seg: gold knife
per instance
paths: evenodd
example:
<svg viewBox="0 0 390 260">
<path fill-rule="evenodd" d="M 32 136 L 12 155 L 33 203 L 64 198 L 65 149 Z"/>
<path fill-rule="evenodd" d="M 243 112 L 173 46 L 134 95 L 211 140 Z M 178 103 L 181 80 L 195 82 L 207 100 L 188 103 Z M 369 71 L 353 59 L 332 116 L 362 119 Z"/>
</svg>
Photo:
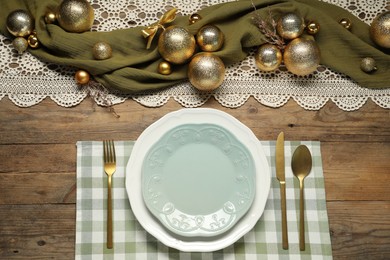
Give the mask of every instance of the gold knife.
<svg viewBox="0 0 390 260">
<path fill-rule="evenodd" d="M 282 235 L 283 249 L 288 249 L 288 239 L 287 224 L 286 201 L 286 194 L 285 171 L 285 165 L 284 142 L 284 134 L 282 131 L 278 136 L 276 144 L 276 174 L 278 181 L 279 179 L 280 187 L 281 204 L 282 216 L 281 214 L 282 220 Z"/>
</svg>

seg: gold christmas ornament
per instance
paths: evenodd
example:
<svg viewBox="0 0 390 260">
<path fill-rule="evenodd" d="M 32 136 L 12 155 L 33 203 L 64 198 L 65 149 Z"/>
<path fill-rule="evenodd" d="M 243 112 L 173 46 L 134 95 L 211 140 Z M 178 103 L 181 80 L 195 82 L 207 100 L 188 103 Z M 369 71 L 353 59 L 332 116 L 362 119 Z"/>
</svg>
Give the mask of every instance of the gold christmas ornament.
<svg viewBox="0 0 390 260">
<path fill-rule="evenodd" d="M 317 34 L 318 33 L 320 29 L 320 25 L 317 22 L 313 21 L 309 21 L 306 26 L 306 30 L 308 34 L 313 35 Z"/>
<path fill-rule="evenodd" d="M 51 12 L 46 13 L 44 19 L 46 24 L 51 24 L 56 22 L 57 20 L 56 14 L 55 13 L 50 11 Z"/>
<path fill-rule="evenodd" d="M 12 42 L 13 47 L 17 50 L 18 54 L 22 54 L 23 52 L 27 50 L 28 46 L 28 43 L 26 39 L 22 37 L 16 37 Z"/>
<path fill-rule="evenodd" d="M 95 44 L 94 45 L 92 49 L 92 50 L 94 58 L 98 60 L 102 60 L 107 59 L 112 57 L 112 49 L 110 45 L 108 43 L 104 42 L 99 42 Z"/>
<path fill-rule="evenodd" d="M 377 44 L 382 47 L 386 48 L 390 48 L 390 11 L 387 11 L 377 16 L 373 21 L 370 27 L 370 35 L 372 40 Z"/>
<path fill-rule="evenodd" d="M 303 33 L 305 26 L 303 17 L 295 13 L 288 13 L 280 18 L 277 23 L 276 30 L 277 28 L 277 32 L 282 38 L 290 40 L 298 37 Z"/>
<path fill-rule="evenodd" d="M 37 37 L 36 34 L 31 34 L 30 36 L 29 34 L 28 41 L 27 39 L 28 44 L 31 48 L 35 49 L 39 47 L 39 42 Z"/>
<path fill-rule="evenodd" d="M 146 49 L 149 49 L 154 38 L 160 28 L 164 29 L 165 31 L 165 24 L 173 22 L 175 20 L 176 16 L 177 9 L 173 8 L 165 13 L 160 17 L 159 21 L 149 26 L 141 31 L 144 38 L 147 38 L 147 44 Z"/>
<path fill-rule="evenodd" d="M 163 61 L 159 63 L 158 68 L 158 72 L 163 75 L 168 75 L 172 73 L 170 72 L 172 72 L 170 63 L 166 61 Z"/>
<path fill-rule="evenodd" d="M 351 21 L 347 18 L 342 18 L 339 22 L 339 24 L 343 26 L 345 29 L 349 30 L 351 29 L 352 25 Z"/>
<path fill-rule="evenodd" d="M 60 26 L 65 30 L 69 32 L 81 33 L 90 30 L 93 24 L 94 20 L 94 11 L 90 3 L 85 0 L 63 0 L 58 9 L 57 15 L 57 19 Z"/>
<path fill-rule="evenodd" d="M 224 36 L 220 29 L 217 27 L 213 25 L 204 25 L 198 32 L 196 36 L 196 40 L 199 47 L 204 51 L 211 52 L 219 50 L 222 46 L 224 42 Z"/>
<path fill-rule="evenodd" d="M 189 24 L 193 24 L 202 19 L 202 18 L 199 14 L 195 13 L 193 14 L 189 17 Z"/>
<path fill-rule="evenodd" d="M 308 75 L 316 70 L 320 62 L 320 51 L 316 43 L 313 39 L 298 38 L 291 41 L 286 47 L 284 51 L 283 59 L 287 69 L 292 73 L 301 76 Z"/>
<path fill-rule="evenodd" d="M 282 61 L 282 54 L 281 50 L 274 45 L 268 43 L 260 46 L 257 51 L 255 55 L 255 62 L 258 68 L 263 71 L 272 71 L 278 68 Z"/>
<path fill-rule="evenodd" d="M 158 41 L 158 50 L 162 57 L 167 61 L 176 64 L 183 64 L 194 54 L 196 45 L 195 39 L 193 35 L 189 31 L 183 27 L 177 26 L 171 26 L 164 30 L 161 34 Z"/>
<path fill-rule="evenodd" d="M 362 59 L 360 66 L 361 70 L 367 73 L 369 73 L 373 72 L 377 70 L 376 63 L 376 62 L 373 58 L 369 57 Z"/>
<path fill-rule="evenodd" d="M 83 84 L 87 84 L 89 82 L 90 78 L 90 76 L 88 72 L 84 70 L 79 70 L 77 71 L 76 71 L 75 75 L 75 79 L 77 83 L 83 85 Z"/>
<path fill-rule="evenodd" d="M 218 57 L 211 53 L 205 52 L 203 53 L 199 53 L 194 56 L 189 64 L 188 69 L 188 77 L 190 82 L 193 86 L 199 90 L 204 91 L 211 91 L 219 87 L 222 83 L 224 79 L 225 73 L 225 66 L 222 60 Z"/>
<path fill-rule="evenodd" d="M 13 35 L 17 37 L 24 37 L 28 35 L 30 35 L 34 28 L 34 20 L 31 14 L 28 12 L 24 10 L 19 9 L 12 12 L 7 16 L 6 25 L 7 28 L 9 32 Z"/>
</svg>

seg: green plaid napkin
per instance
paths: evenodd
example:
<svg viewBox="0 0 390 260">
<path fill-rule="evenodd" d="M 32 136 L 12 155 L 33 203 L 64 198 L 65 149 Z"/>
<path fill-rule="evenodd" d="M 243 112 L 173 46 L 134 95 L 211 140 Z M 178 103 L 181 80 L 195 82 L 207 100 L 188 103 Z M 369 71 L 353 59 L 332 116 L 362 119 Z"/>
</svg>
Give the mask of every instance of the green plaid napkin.
<svg viewBox="0 0 390 260">
<path fill-rule="evenodd" d="M 79 141 L 77 145 L 77 202 L 76 225 L 76 259 L 211 259 L 332 259 L 332 254 L 326 205 L 320 146 L 320 142 L 285 142 L 287 199 L 287 210 L 289 241 L 289 250 L 282 250 L 280 199 L 279 184 L 275 176 L 275 141 L 261 141 L 271 166 L 272 179 L 270 192 L 264 213 L 252 230 L 234 244 L 222 250 L 210 253 L 193 253 L 183 252 L 167 247 L 145 231 L 135 218 L 132 212 L 125 187 L 125 170 L 134 142 L 130 141 L 116 141 L 117 169 L 113 177 L 113 207 L 114 249 L 106 249 L 106 213 L 107 179 L 103 169 L 103 159 L 102 142 L 92 141 Z M 313 156 L 313 166 L 312 171 L 305 181 L 306 251 L 300 252 L 299 245 L 299 183 L 292 173 L 290 163 L 293 151 L 300 144 L 307 145 Z"/>
</svg>

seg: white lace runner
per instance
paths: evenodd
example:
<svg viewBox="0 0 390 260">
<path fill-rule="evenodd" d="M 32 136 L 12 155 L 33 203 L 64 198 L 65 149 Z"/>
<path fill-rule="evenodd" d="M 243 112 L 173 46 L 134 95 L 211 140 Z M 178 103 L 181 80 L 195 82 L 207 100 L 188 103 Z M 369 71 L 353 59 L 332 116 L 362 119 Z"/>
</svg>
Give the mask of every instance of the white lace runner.
<svg viewBox="0 0 390 260">
<path fill-rule="evenodd" d="M 99 105 L 116 104 L 121 103 L 130 98 L 148 107 L 155 107 L 162 106 L 172 98 L 178 102 L 184 107 L 198 107 L 203 105 L 209 98 L 214 97 L 222 106 L 234 108 L 240 107 L 252 96 L 261 104 L 272 107 L 281 107 L 292 98 L 302 107 L 309 110 L 318 110 L 331 100 L 342 110 L 350 111 L 359 109 L 370 99 L 379 106 L 385 108 L 390 108 L 390 84 L 388 89 L 369 89 L 361 87 L 344 75 L 335 72 L 328 68 L 320 66 L 317 71 L 307 77 L 297 77 L 288 72 L 283 66 L 271 73 L 260 72 L 256 67 L 252 52 L 245 60 L 227 68 L 225 80 L 221 87 L 212 93 L 202 93 L 193 88 L 188 81 L 160 91 L 149 91 L 135 95 L 128 95 L 115 91 L 101 95 L 93 95 L 93 91 L 100 85 L 92 80 L 89 84 L 91 88 L 79 87 L 74 80 L 75 69 L 55 64 L 42 62 L 27 52 L 19 56 L 13 48 L 10 40 L 0 34 L 0 100 L 6 96 L 16 105 L 22 107 L 32 106 L 49 97 L 60 106 L 67 107 L 75 106 L 84 100 L 89 94 Z M 226 2 L 230 0 L 211 0 L 207 1 L 191 0 L 90 0 L 95 10 L 95 18 L 98 22 L 91 30 L 96 31 L 108 31 L 132 27 L 149 25 L 157 21 L 166 7 L 175 7 L 179 9 L 179 15 L 189 15 L 198 11 L 206 6 Z M 384 0 L 326 0 L 326 1 L 344 8 L 369 24 L 378 14 L 387 10 L 389 3 Z"/>
</svg>

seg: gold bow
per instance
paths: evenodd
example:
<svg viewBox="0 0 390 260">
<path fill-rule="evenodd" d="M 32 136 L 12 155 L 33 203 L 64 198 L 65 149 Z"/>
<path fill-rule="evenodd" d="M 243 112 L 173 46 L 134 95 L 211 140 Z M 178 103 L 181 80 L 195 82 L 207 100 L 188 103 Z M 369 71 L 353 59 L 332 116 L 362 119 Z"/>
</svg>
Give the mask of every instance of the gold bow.
<svg viewBox="0 0 390 260">
<path fill-rule="evenodd" d="M 145 29 L 142 30 L 142 35 L 146 38 L 148 38 L 147 45 L 146 49 L 149 49 L 151 45 L 153 39 L 159 29 L 161 28 L 165 30 L 164 24 L 172 22 L 176 17 L 177 8 L 173 8 L 162 15 L 159 21 L 149 26 Z"/>
</svg>

